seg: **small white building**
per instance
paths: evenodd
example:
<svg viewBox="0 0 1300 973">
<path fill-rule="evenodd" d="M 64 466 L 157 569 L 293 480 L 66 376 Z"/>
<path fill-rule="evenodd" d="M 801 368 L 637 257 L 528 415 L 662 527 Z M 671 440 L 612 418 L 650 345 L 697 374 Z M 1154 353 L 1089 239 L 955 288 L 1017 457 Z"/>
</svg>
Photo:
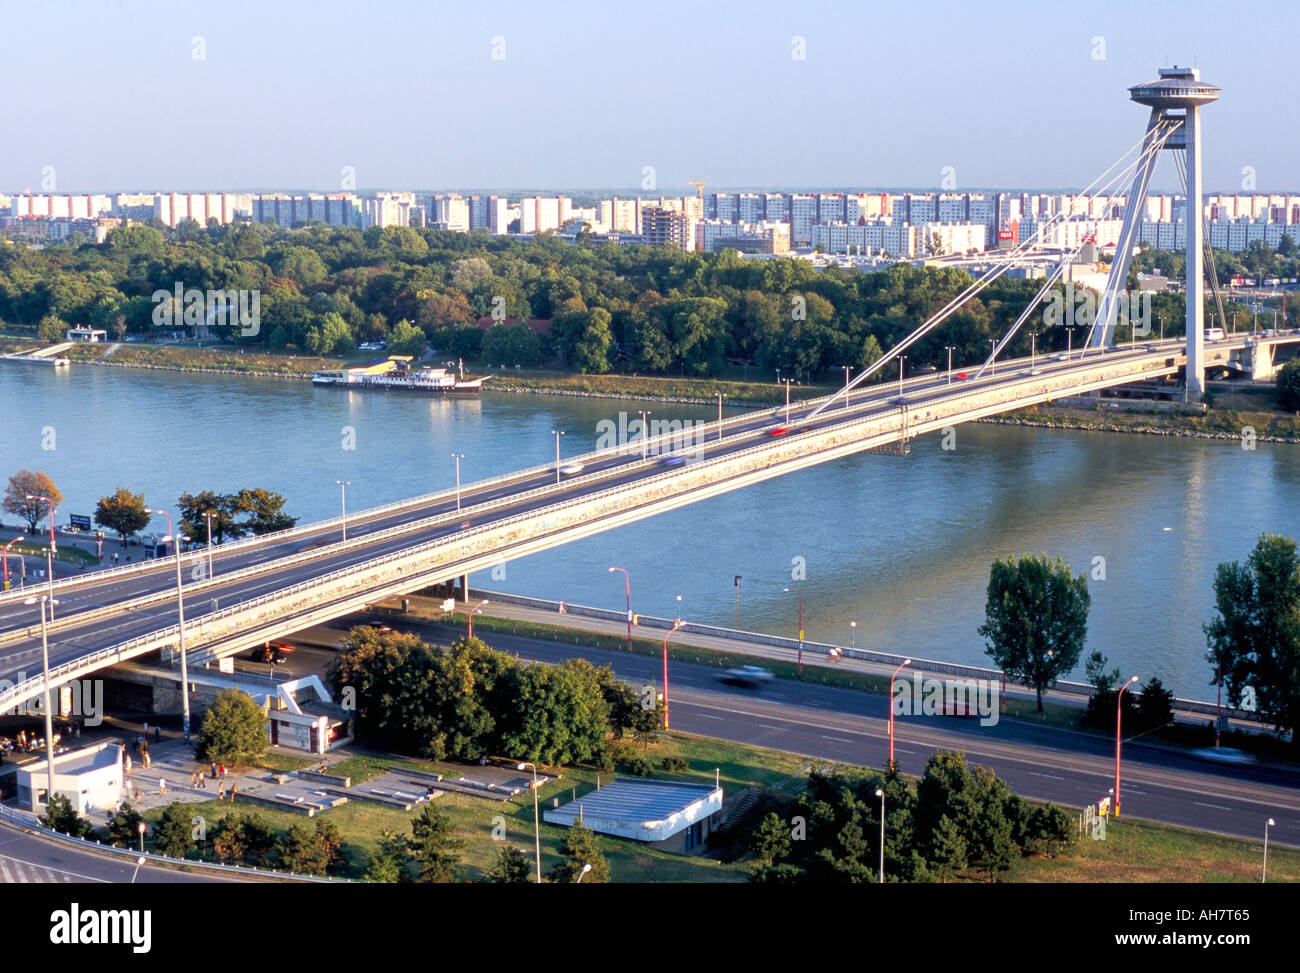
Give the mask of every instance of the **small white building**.
<svg viewBox="0 0 1300 973">
<path fill-rule="evenodd" d="M 593 831 L 646 842 L 667 851 L 695 854 L 703 851 L 723 802 L 723 789 L 715 786 L 656 780 L 617 778 L 614 782 L 556 808 L 545 811 L 543 817 L 546 822 L 571 827 L 577 820 Z"/>
<path fill-rule="evenodd" d="M 289 680 L 278 685 L 275 693 L 266 695 L 268 723 L 267 728 L 268 739 L 273 744 L 317 755 L 321 755 L 352 740 L 352 723 L 347 712 L 334 702 L 319 676 L 311 675 L 297 679 Z"/>
<path fill-rule="evenodd" d="M 87 327 L 71 327 L 66 334 L 66 340 L 75 342 L 98 343 L 108 340 L 106 330 Z"/>
<path fill-rule="evenodd" d="M 123 777 L 123 745 L 118 741 L 107 741 L 97 745 L 56 755 L 54 759 L 54 790 L 56 794 L 66 796 L 78 814 L 85 815 L 94 812 L 113 813 L 121 800 Z M 47 761 L 43 759 L 20 767 L 17 773 L 18 800 L 21 806 L 33 812 L 44 810 L 47 803 L 48 774 Z"/>
</svg>

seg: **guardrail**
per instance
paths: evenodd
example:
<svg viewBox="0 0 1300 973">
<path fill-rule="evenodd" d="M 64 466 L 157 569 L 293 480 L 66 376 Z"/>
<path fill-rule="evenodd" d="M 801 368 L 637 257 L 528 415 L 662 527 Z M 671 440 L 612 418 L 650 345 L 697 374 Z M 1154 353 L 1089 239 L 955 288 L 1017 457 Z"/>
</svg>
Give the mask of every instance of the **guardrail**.
<svg viewBox="0 0 1300 973">
<path fill-rule="evenodd" d="M 683 622 L 677 630 L 726 640 L 759 644 L 796 651 L 802 646 L 803 651 L 829 656 L 832 649 L 844 657 L 896 667 L 907 658 L 912 659 L 912 669 L 962 677 L 1011 682 L 1001 670 L 861 649 L 834 644 L 806 641 L 716 626 Z M 511 604 L 559 614 L 560 601 L 476 589 L 471 593 L 478 598 L 487 598 L 493 603 Z M 624 623 L 627 617 L 626 612 L 578 605 L 565 601 L 563 605 L 566 614 Z M 1089 684 L 1066 680 L 1055 680 L 1045 688 L 1070 694 L 1091 697 L 1096 694 L 1096 688 Z M 1211 715 L 1221 711 L 1218 705 L 1212 702 L 1175 697 L 1173 706 L 1177 709 Z M 672 628 L 674 620 L 637 613 L 637 626 L 668 630 Z M 1259 714 L 1224 706 L 1221 712 L 1231 718 L 1259 722 Z"/>
<path fill-rule="evenodd" d="M 141 857 L 156 864 L 211 870 L 226 874 L 316 883 L 338 883 L 355 884 L 354 880 L 334 877 L 305 875 L 297 873 L 185 859 L 179 859 L 152 852 L 142 852 L 67 835 L 41 826 L 35 814 L 0 805 L 0 819 L 23 828 L 83 850 L 130 859 L 133 864 Z"/>
</svg>

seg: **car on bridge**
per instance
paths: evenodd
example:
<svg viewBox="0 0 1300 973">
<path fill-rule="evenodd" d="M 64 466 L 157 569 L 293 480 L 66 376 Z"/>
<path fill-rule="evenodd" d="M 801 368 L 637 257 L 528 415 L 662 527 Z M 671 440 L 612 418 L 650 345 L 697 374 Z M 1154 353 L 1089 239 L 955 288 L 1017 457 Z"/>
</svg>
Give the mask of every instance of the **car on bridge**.
<svg viewBox="0 0 1300 973">
<path fill-rule="evenodd" d="M 767 434 L 771 437 L 777 437 L 786 435 L 792 431 L 792 427 L 786 426 L 777 426 L 769 429 Z"/>
<path fill-rule="evenodd" d="M 748 665 L 726 670 L 718 676 L 719 681 L 729 685 L 745 688 L 759 688 L 772 681 L 774 677 L 771 672 L 758 666 Z"/>
<path fill-rule="evenodd" d="M 666 456 L 660 459 L 660 465 L 666 467 L 676 467 L 684 465 L 686 461 L 685 457 L 674 455 Z"/>
<path fill-rule="evenodd" d="M 266 664 L 278 665 L 287 662 L 290 654 L 294 652 L 294 647 L 287 644 L 273 644 L 268 642 L 261 647 L 257 647 L 248 654 L 247 658 L 251 661 Z"/>
<path fill-rule="evenodd" d="M 584 464 L 577 462 L 573 462 L 560 467 L 560 473 L 565 476 L 572 476 L 581 473 L 584 469 Z"/>
</svg>

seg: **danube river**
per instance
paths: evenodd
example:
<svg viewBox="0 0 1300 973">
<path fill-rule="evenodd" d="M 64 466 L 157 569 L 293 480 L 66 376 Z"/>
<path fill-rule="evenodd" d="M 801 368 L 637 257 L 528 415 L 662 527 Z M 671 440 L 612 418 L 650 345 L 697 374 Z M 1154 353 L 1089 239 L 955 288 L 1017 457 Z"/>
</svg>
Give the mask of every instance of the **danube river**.
<svg viewBox="0 0 1300 973">
<path fill-rule="evenodd" d="M 1125 674 L 1158 675 L 1181 696 L 1213 698 L 1201 625 L 1213 616 L 1212 579 L 1217 562 L 1244 559 L 1264 530 L 1300 536 L 1300 447 L 1262 443 L 1252 452 L 1232 442 L 978 425 L 958 427 L 953 450 L 942 450 L 937 435 L 918 440 L 909 456 L 856 455 L 715 498 L 504 566 L 505 579 L 475 574 L 472 585 L 622 610 L 623 578 L 607 570 L 614 564 L 630 570 L 634 610 L 706 623 L 735 624 L 735 575 L 740 575 L 740 626 L 793 637 L 797 629 L 795 588 L 802 590 L 807 638 L 848 644 L 853 620 L 857 645 L 926 658 L 988 664 L 979 636 L 990 561 L 1013 554 L 1048 552 L 1089 573 L 1092 598 L 1088 650 L 1100 647 Z M 149 504 L 173 508 L 182 492 L 263 487 L 287 496 L 287 511 L 304 522 L 338 515 L 340 480 L 348 480 L 347 509 L 354 511 L 454 485 L 456 451 L 464 482 L 554 460 L 554 429 L 562 429 L 566 456 L 595 448 L 599 423 L 648 406 L 657 418 L 710 419 L 715 408 L 494 392 L 469 400 L 320 388 L 302 382 L 75 365 L 68 370 L 4 363 L 0 365 L 0 477 L 28 467 L 48 473 L 66 497 L 59 514 L 92 514 L 96 499 L 120 485 L 145 494 Z"/>
</svg>

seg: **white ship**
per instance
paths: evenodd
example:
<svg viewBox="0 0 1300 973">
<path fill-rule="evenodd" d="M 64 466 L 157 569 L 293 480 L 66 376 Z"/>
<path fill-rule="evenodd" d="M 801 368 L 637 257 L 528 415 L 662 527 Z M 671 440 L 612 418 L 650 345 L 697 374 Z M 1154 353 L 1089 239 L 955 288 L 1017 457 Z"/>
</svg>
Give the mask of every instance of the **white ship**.
<svg viewBox="0 0 1300 973">
<path fill-rule="evenodd" d="M 447 394 L 478 394 L 488 377 L 466 380 L 462 372 L 443 367 L 411 367 L 412 356 L 391 356 L 387 359 L 364 366 L 315 372 L 312 380 L 314 384 L 343 386 L 349 388 L 368 388 L 425 391 Z"/>
</svg>

